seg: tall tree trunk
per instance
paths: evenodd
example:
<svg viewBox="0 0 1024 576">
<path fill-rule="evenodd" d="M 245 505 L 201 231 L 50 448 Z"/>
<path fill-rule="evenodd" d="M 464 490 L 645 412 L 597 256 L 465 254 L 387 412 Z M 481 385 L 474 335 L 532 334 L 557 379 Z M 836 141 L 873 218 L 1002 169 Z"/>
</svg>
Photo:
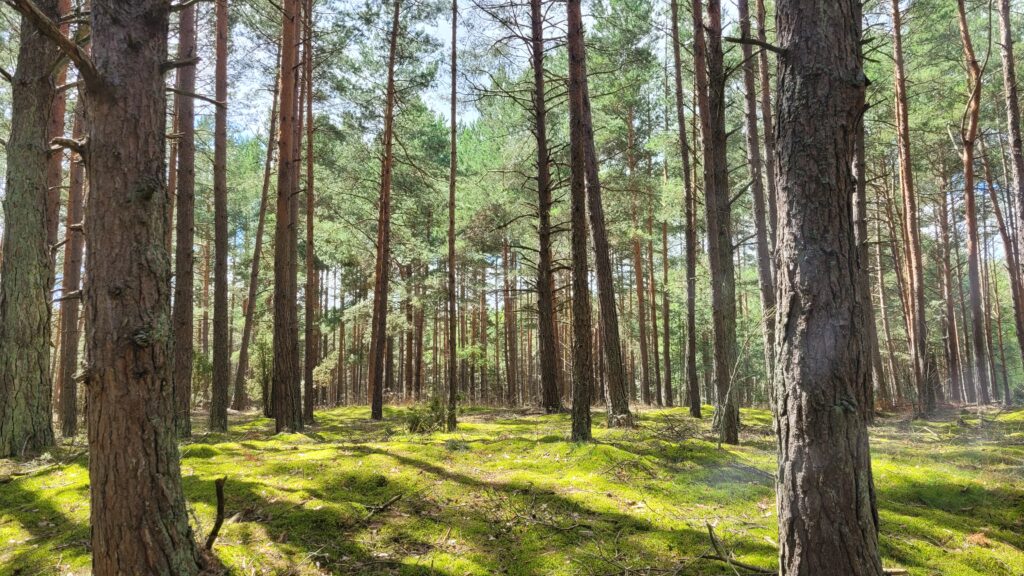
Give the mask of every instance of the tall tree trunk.
<svg viewBox="0 0 1024 576">
<path fill-rule="evenodd" d="M 215 107 L 214 176 L 214 242 L 215 246 L 214 279 L 213 356 L 213 378 L 210 411 L 210 431 L 227 431 L 227 413 L 230 379 L 230 344 L 228 320 L 229 313 L 228 292 L 228 219 L 226 163 L 227 159 L 227 97 L 228 21 L 227 0 L 216 0 L 215 7 L 216 38 L 215 43 L 215 98 L 218 103 Z"/>
<path fill-rule="evenodd" d="M 962 400 L 962 372 L 957 322 L 954 310 L 954 297 L 952 291 L 952 283 L 950 260 L 950 247 L 949 214 L 947 197 L 948 193 L 944 173 L 940 192 L 939 211 L 939 217 L 940 247 L 942 256 L 941 267 L 946 332 L 945 345 L 946 349 L 949 384 L 952 402 L 959 404 Z"/>
<path fill-rule="evenodd" d="M 239 358 L 235 376 L 233 407 L 236 410 L 243 410 L 247 405 L 245 381 L 248 368 L 248 357 L 254 324 L 255 311 L 257 304 L 260 267 L 263 250 L 263 240 L 269 196 L 269 190 L 277 135 L 278 109 L 278 100 L 280 84 L 280 67 L 275 75 L 267 146 L 264 167 L 262 191 L 249 280 L 247 296 L 244 302 L 244 317 L 241 341 L 239 351 Z"/>
<path fill-rule="evenodd" d="M 457 38 L 458 1 L 452 0 L 451 47 L 450 120 L 450 154 L 449 177 L 448 214 L 448 257 L 447 262 L 448 292 L 447 297 L 449 354 L 447 379 L 448 395 L 446 427 L 449 432 L 455 431 L 457 424 L 457 407 L 456 342 L 455 325 L 457 314 L 455 297 L 456 291 L 455 211 L 456 207 L 457 175 Z"/>
<path fill-rule="evenodd" d="M 660 344 L 659 340 L 658 315 L 657 288 L 654 259 L 653 240 L 653 220 L 652 209 L 649 209 L 647 216 L 647 261 L 650 311 L 651 317 L 651 348 L 653 355 L 652 359 L 654 371 L 654 401 L 657 406 L 664 406 L 664 395 L 662 387 L 661 373 Z"/>
<path fill-rule="evenodd" d="M 875 407 L 875 390 L 881 391 L 884 396 L 885 384 L 873 302 L 871 296 L 869 265 L 870 258 L 867 222 L 866 184 L 867 180 L 866 174 L 865 143 L 864 132 L 862 128 L 857 132 L 856 153 L 854 167 L 854 176 L 856 180 L 856 194 L 853 206 L 853 217 L 859 264 L 863 273 L 858 275 L 859 291 L 866 296 L 864 301 L 866 318 L 865 346 L 867 346 L 872 369 L 872 386 L 864 390 L 859 403 L 869 424 L 874 421 Z"/>
<path fill-rule="evenodd" d="M 573 378 L 572 427 L 571 439 L 575 442 L 591 441 L 592 350 L 590 341 L 591 331 L 591 312 L 587 244 L 587 165 L 586 142 L 588 135 L 588 127 L 584 117 L 584 107 L 586 72 L 581 9 L 579 0 L 570 0 L 568 6 L 569 13 L 568 26 L 570 143 L 571 176 L 570 180 L 572 237 L 571 242 L 572 276 L 573 356 L 572 370 Z"/>
<path fill-rule="evenodd" d="M 963 145 L 962 152 L 966 211 L 968 263 L 968 278 L 973 335 L 974 357 L 974 383 L 980 404 L 989 404 L 989 394 L 988 351 L 986 347 L 985 326 L 979 258 L 979 240 L 976 210 L 974 166 L 975 144 L 977 138 L 982 90 L 981 68 L 974 51 L 970 35 L 966 13 L 965 0 L 957 0 L 958 20 L 964 56 L 968 72 L 969 96 L 965 123 L 961 135 Z"/>
<path fill-rule="evenodd" d="M 703 53 L 698 52 L 698 60 L 705 60 L 707 77 L 701 90 L 701 111 L 704 154 L 705 205 L 708 233 L 708 249 L 711 277 L 712 311 L 715 380 L 718 396 L 715 420 L 722 441 L 729 444 L 738 444 L 739 412 L 733 374 L 737 359 L 735 278 L 732 241 L 731 203 L 726 154 L 725 103 L 725 74 L 723 63 L 720 0 L 707 0 L 707 20 L 701 23 L 700 0 L 694 0 L 694 26 L 708 31 Z"/>
<path fill-rule="evenodd" d="M 313 88 L 313 10 L 314 0 L 305 0 L 305 25 L 303 61 L 304 69 L 305 88 L 306 178 L 305 264 L 306 268 L 305 323 L 304 399 L 303 410 L 303 420 L 311 426 L 314 422 L 314 410 L 316 398 L 313 375 L 320 359 L 320 334 L 318 304 L 320 290 L 314 239 L 315 205 Z"/>
<path fill-rule="evenodd" d="M 929 413 L 935 409 L 934 403 L 926 400 L 930 397 L 926 392 L 927 335 L 926 306 L 924 291 L 924 276 L 916 194 L 913 180 L 907 98 L 902 41 L 900 0 L 892 0 L 891 7 L 893 30 L 895 105 L 900 179 L 903 203 L 903 236 L 906 243 L 910 332 L 910 351 L 915 385 L 918 394 L 919 410 L 923 413 Z"/>
<path fill-rule="evenodd" d="M 1010 146 L 1010 185 L 1013 201 L 1011 208 L 1016 207 L 1016 227 L 1018 231 L 1024 230 L 1024 144 L 1022 144 L 1020 106 L 1016 80 L 1013 37 L 1010 8 L 1010 0 L 999 0 L 1000 38 L 1003 78 L 1007 116 L 1008 138 Z M 1024 298 L 1024 271 L 1018 258 L 1015 267 L 1010 269 L 1009 275 L 1014 306 L 1018 345 L 1024 358 Z M 1016 237 L 1017 245 L 1013 247 L 1013 252 L 1019 253 L 1024 245 L 1024 238 Z"/>
<path fill-rule="evenodd" d="M 641 402 L 646 405 L 652 405 L 652 400 L 648 340 L 647 310 L 644 265 L 644 258 L 640 235 L 640 223 L 638 217 L 638 191 L 635 186 L 636 176 L 636 166 L 634 152 L 635 142 L 633 120 L 633 111 L 631 107 L 627 113 L 626 123 L 627 135 L 627 146 L 626 150 L 629 186 L 631 198 L 631 220 L 633 232 L 631 242 L 633 266 L 638 312 L 639 342 L 641 371 Z"/>
<path fill-rule="evenodd" d="M 370 346 L 368 393 L 371 397 L 371 419 L 378 420 L 383 419 L 383 406 L 382 383 L 384 372 L 384 349 L 386 345 L 388 298 L 391 253 L 390 240 L 391 196 L 393 153 L 394 112 L 396 96 L 395 79 L 401 0 L 394 0 L 390 38 L 384 118 L 383 149 L 378 213 L 377 247 L 373 307 Z"/>
<path fill-rule="evenodd" d="M 586 160 L 587 197 L 591 232 L 594 246 L 602 330 L 605 337 L 605 359 L 608 365 L 608 384 L 607 388 L 608 422 L 610 426 L 633 426 L 633 418 L 629 408 L 629 400 L 618 325 L 618 312 L 615 301 L 614 284 L 599 176 L 599 168 L 593 136 L 593 124 L 586 67 L 586 52 L 580 0 L 568 0 L 568 22 L 577 32 L 576 37 L 570 39 L 570 43 L 575 43 L 574 50 L 578 50 L 581 79 L 578 88 L 581 92 L 581 119 L 583 134 L 583 143 Z"/>
<path fill-rule="evenodd" d="M 277 201 L 274 245 L 275 253 L 273 306 L 274 310 L 273 341 L 273 376 L 272 395 L 276 431 L 300 431 L 303 427 L 299 376 L 298 329 L 296 319 L 297 296 L 294 289 L 295 281 L 291 266 L 297 257 L 290 238 L 296 234 L 293 224 L 294 219 L 292 198 L 295 194 L 295 177 L 298 167 L 295 146 L 297 103 L 296 69 L 298 64 L 297 51 L 297 20 L 299 16 L 298 0 L 286 0 L 284 4 L 281 44 L 281 83 L 279 116 L 280 124 Z"/>
<path fill-rule="evenodd" d="M 77 389 L 76 374 L 78 370 L 78 352 L 80 337 L 80 297 L 67 299 L 61 303 L 60 331 L 61 335 L 60 359 L 57 370 L 57 384 L 60 399 L 59 418 L 63 438 L 73 438 L 77 433 Z M 61 292 L 65 297 L 81 291 L 81 275 L 85 240 L 81 229 L 84 213 L 85 186 L 83 160 L 79 157 L 72 157 L 69 169 L 69 186 L 65 249 Z M 72 137 L 79 141 L 84 134 L 84 104 L 80 94 L 74 115 Z"/>
<path fill-rule="evenodd" d="M 765 346 L 766 373 L 770 375 L 773 371 L 772 361 L 774 353 L 774 312 L 775 306 L 774 281 L 769 243 L 769 230 L 771 226 L 766 219 L 765 194 L 762 175 L 762 163 L 758 122 L 758 111 L 755 63 L 752 46 L 745 42 L 742 46 L 743 64 L 743 77 L 745 93 L 745 127 L 748 165 L 752 182 L 753 212 L 755 231 L 758 275 L 763 318 L 763 330 Z M 739 0 L 738 8 L 742 38 L 750 38 L 750 25 L 748 0 Z"/>
<path fill-rule="evenodd" d="M 696 285 L 696 226 L 694 190 L 691 176 L 690 159 L 685 117 L 685 97 L 682 86 L 682 70 L 679 25 L 679 13 L 678 0 L 671 0 L 672 37 L 676 112 L 680 150 L 682 161 L 682 175 L 684 183 L 684 209 L 686 277 L 685 372 L 686 391 L 691 416 L 699 418 L 701 414 L 700 390 L 697 376 L 696 359 L 695 295 Z M 699 58 L 694 64 L 699 67 Z"/>
<path fill-rule="evenodd" d="M 767 198 L 769 245 L 774 256 L 777 232 L 777 191 L 775 154 L 775 132 L 773 120 L 773 111 L 771 103 L 771 93 L 769 63 L 767 50 L 761 49 L 758 53 L 758 69 L 760 88 L 760 108 L 762 121 L 764 128 L 765 162 L 767 181 Z M 756 0 L 757 38 L 761 43 L 767 43 L 766 22 L 766 12 L 764 0 Z"/>
<path fill-rule="evenodd" d="M 517 362 L 515 315 L 510 275 L 512 266 L 510 262 L 511 257 L 508 238 L 503 239 L 503 257 L 504 305 L 503 318 L 504 316 L 505 358 L 507 384 L 506 401 L 509 406 L 515 406 L 517 401 L 517 393 L 519 386 L 519 382 Z"/>
<path fill-rule="evenodd" d="M 547 111 L 544 60 L 545 55 L 544 24 L 544 14 L 541 0 L 530 0 L 531 12 L 531 41 L 530 50 L 534 84 L 533 93 L 534 132 L 537 146 L 537 175 L 539 252 L 537 267 L 537 328 L 539 341 L 540 371 L 543 407 L 548 414 L 562 411 L 558 385 L 560 365 L 555 335 L 555 317 L 553 301 L 551 209 L 553 203 L 551 186 L 550 163 L 546 127 Z"/>
<path fill-rule="evenodd" d="M 827 576 L 879 576 L 883 574 L 878 547 L 878 526 L 867 429 L 863 411 L 856 406 L 864 388 L 871 385 L 870 365 L 863 346 L 866 317 L 863 307 L 868 295 L 861 293 L 857 275 L 865 273 L 858 260 L 852 203 L 856 193 L 852 169 L 867 83 L 861 67 L 861 10 L 859 0 L 779 0 L 776 20 L 780 46 L 786 52 L 779 65 L 777 147 L 779 204 L 776 381 L 775 416 L 779 449 L 777 491 L 779 516 L 780 574 Z"/>
<path fill-rule="evenodd" d="M 662 251 L 663 261 L 662 298 L 662 326 L 663 330 L 662 339 L 664 363 L 664 395 L 665 405 L 669 407 L 674 406 L 674 400 L 672 380 L 671 348 L 670 339 L 670 313 L 669 286 L 669 257 L 668 234 L 668 221 L 662 221 Z"/>
<path fill-rule="evenodd" d="M 186 575 L 198 573 L 201 563 L 188 520 L 181 483 L 170 380 L 171 348 L 167 327 L 170 319 L 170 271 L 166 248 L 165 130 L 166 104 L 162 66 L 167 59 L 169 3 L 158 0 L 93 0 L 91 12 L 95 73 L 85 74 L 87 117 L 103 120 L 87 124 L 89 146 L 84 154 L 92 191 L 86 208 L 85 233 L 90 246 L 86 269 L 85 309 L 88 331 L 86 390 L 88 413 L 92 570 L 98 576 L 119 574 Z M 146 38 L 144 43 L 128 42 L 129 38 Z"/>
<path fill-rule="evenodd" d="M 50 122 L 56 91 L 52 70 L 58 53 L 56 45 L 37 30 L 29 19 L 23 17 L 20 26 L 20 39 L 16 70 L 11 83 L 11 125 L 7 148 L 7 179 L 3 204 L 3 259 L 0 265 L 0 458 L 36 452 L 55 443 L 52 425 L 50 347 L 51 343 L 50 298 L 53 270 L 48 233 L 48 180 L 47 176 Z M 59 17 L 57 0 L 42 0 L 36 4 L 46 18 L 53 20 Z"/>
<path fill-rule="evenodd" d="M 173 329 L 173 392 L 175 401 L 176 429 L 179 436 L 186 437 L 191 435 L 191 388 L 194 342 L 194 255 L 195 217 L 195 123 L 194 98 L 184 95 L 194 93 L 196 86 L 196 65 L 186 65 L 177 70 L 176 117 L 180 133 L 177 142 L 177 176 L 175 242 L 174 302 L 172 323 Z M 179 25 L 178 59 L 186 60 L 196 57 L 196 7 L 189 4 L 181 11 Z"/>
</svg>

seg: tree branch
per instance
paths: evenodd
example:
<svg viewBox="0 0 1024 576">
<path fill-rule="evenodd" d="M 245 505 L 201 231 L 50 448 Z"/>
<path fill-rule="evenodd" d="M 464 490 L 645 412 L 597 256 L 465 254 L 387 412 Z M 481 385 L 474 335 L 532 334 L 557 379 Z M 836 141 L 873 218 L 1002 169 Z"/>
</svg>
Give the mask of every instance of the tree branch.
<svg viewBox="0 0 1024 576">
<path fill-rule="evenodd" d="M 74 63 L 86 84 L 94 84 L 100 81 L 100 75 L 94 64 L 83 49 L 61 31 L 53 20 L 40 10 L 38 6 L 31 0 L 6 0 L 6 2 L 28 20 L 45 36 L 52 40 L 65 55 Z"/>
<path fill-rule="evenodd" d="M 787 53 L 785 49 L 757 39 L 746 37 L 728 37 L 728 36 L 723 39 L 729 42 L 740 44 L 746 44 L 763 48 L 780 56 L 783 56 Z"/>
<path fill-rule="evenodd" d="M 178 89 L 174 87 L 169 86 L 165 88 L 169 92 L 182 96 L 196 99 L 204 101 L 219 107 L 225 107 L 227 103 L 218 101 L 213 98 L 199 94 Z"/>
</svg>

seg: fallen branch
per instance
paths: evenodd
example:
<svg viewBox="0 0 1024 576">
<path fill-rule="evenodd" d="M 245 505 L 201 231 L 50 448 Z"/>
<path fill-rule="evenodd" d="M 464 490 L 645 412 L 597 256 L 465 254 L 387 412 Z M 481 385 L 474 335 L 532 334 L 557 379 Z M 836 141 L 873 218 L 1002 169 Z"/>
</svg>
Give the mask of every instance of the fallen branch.
<svg viewBox="0 0 1024 576">
<path fill-rule="evenodd" d="M 217 504 L 217 509 L 215 523 L 206 541 L 205 546 L 206 550 L 212 550 L 214 544 L 224 521 L 225 513 L 225 508 L 224 487 L 226 480 L 226 476 L 216 480 L 215 485 Z"/>
<path fill-rule="evenodd" d="M 383 504 L 376 506 L 369 506 L 370 511 L 363 519 L 364 523 L 369 521 L 375 515 L 386 510 L 402 498 L 402 494 L 400 493 L 391 498 Z"/>
<path fill-rule="evenodd" d="M 731 554 L 725 549 L 721 542 L 717 537 L 711 524 L 706 523 L 712 547 L 717 554 L 711 555 L 705 555 L 704 559 L 723 562 L 730 566 L 737 575 L 736 567 L 762 575 L 770 575 L 776 573 L 760 567 L 744 563 L 731 558 Z"/>
</svg>

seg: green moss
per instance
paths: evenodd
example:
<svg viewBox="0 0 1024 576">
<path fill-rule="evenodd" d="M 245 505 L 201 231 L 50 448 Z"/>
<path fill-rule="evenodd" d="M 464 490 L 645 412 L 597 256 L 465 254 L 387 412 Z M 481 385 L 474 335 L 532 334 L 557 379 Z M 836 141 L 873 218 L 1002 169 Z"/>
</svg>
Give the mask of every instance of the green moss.
<svg viewBox="0 0 1024 576">
<path fill-rule="evenodd" d="M 201 435 L 181 447 L 184 484 L 197 534 L 206 535 L 215 515 L 213 480 L 225 475 L 228 517 L 215 551 L 235 574 L 576 575 L 687 564 L 685 574 L 721 574 L 723 566 L 695 559 L 708 549 L 708 524 L 741 561 L 770 568 L 776 561 L 776 524 L 773 486 L 774 440 L 769 412 L 745 409 L 743 446 L 720 448 L 706 421 L 693 421 L 680 409 L 640 412 L 637 430 L 596 428 L 592 445 L 567 442 L 568 416 L 468 408 L 456 433 L 408 434 L 404 408 L 387 408 L 384 422 L 370 422 L 365 407 L 318 412 L 318 425 L 304 434 L 273 434 L 270 420 L 248 416 L 233 422 L 229 434 Z M 882 421 L 872 432 L 875 476 L 882 524 L 882 544 L 886 565 L 905 567 L 914 575 L 1018 575 L 1024 573 L 1024 447 L 1016 438 L 1024 427 L 1024 410 L 981 418 L 974 414 L 954 414 L 928 422 Z M 0 474 L 21 473 L 0 487 L 0 574 L 84 574 L 88 572 L 88 482 L 85 455 L 64 452 L 54 455 L 55 461 L 0 461 Z"/>
</svg>

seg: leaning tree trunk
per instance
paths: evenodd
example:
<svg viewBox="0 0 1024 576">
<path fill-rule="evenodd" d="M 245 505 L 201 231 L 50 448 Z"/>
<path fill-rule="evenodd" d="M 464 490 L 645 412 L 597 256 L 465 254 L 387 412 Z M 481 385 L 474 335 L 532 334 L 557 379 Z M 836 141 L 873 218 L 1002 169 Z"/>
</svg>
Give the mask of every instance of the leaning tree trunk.
<svg viewBox="0 0 1024 576">
<path fill-rule="evenodd" d="M 215 91 L 217 103 L 215 112 L 214 161 L 214 225 L 215 261 L 214 265 L 213 376 L 210 412 L 210 431 L 227 431 L 227 413 L 230 377 L 230 350 L 228 318 L 229 313 L 228 298 L 228 219 L 226 163 L 227 159 L 227 61 L 228 23 L 227 0 L 216 0 L 215 11 L 216 38 L 215 43 Z"/>
<path fill-rule="evenodd" d="M 974 51 L 970 35 L 966 13 L 965 0 L 958 0 L 958 19 L 970 90 L 965 123 L 961 136 L 963 145 L 962 152 L 967 234 L 969 296 L 972 322 L 974 354 L 974 386 L 979 404 L 989 404 L 989 386 L 988 351 L 986 347 L 985 317 L 983 308 L 980 263 L 980 244 L 976 211 L 976 196 L 974 170 L 975 144 L 977 138 L 982 90 L 982 71 Z"/>
<path fill-rule="evenodd" d="M 298 167 L 294 142 L 296 129 L 297 102 L 296 69 L 298 62 L 296 45 L 297 39 L 298 0 L 287 0 L 284 5 L 282 30 L 281 59 L 280 125 L 277 198 L 276 205 L 273 309 L 274 313 L 273 334 L 273 368 L 271 393 L 276 430 L 300 431 L 303 427 L 299 375 L 298 335 L 295 286 L 292 264 L 297 257 L 290 238 L 296 233 L 292 226 L 296 175 Z"/>
<path fill-rule="evenodd" d="M 682 68 L 679 29 L 679 13 L 678 0 L 672 0 L 671 7 L 672 34 L 676 113 L 678 128 L 680 150 L 682 159 L 682 175 L 684 183 L 684 198 L 686 281 L 686 316 L 685 369 L 686 395 L 689 400 L 690 416 L 701 417 L 701 405 L 699 384 L 696 366 L 695 292 L 696 288 L 696 223 L 694 209 L 694 193 L 691 175 L 690 157 L 685 118 L 685 97 L 682 86 Z"/>
<path fill-rule="evenodd" d="M 607 398 L 609 426 L 633 426 L 633 417 L 629 409 L 629 399 L 619 331 L 618 312 L 615 301 L 614 280 L 611 264 L 609 243 L 602 200 L 597 157 L 593 134 L 593 124 L 586 65 L 586 50 L 583 38 L 582 14 L 579 0 L 569 0 L 568 7 L 569 26 L 574 26 L 580 33 L 580 62 L 581 80 L 579 88 L 582 95 L 581 110 L 581 129 L 583 133 L 583 143 L 586 160 L 587 196 L 591 232 L 594 245 L 596 271 L 602 330 L 605 340 L 605 359 L 608 369 Z"/>
<path fill-rule="evenodd" d="M 264 168 L 262 189 L 247 296 L 244 302 L 244 319 L 234 386 L 233 409 L 238 410 L 246 409 L 247 403 L 245 381 L 248 368 L 248 358 L 258 294 L 258 282 L 262 252 L 262 247 L 269 196 L 269 191 L 274 152 L 276 147 L 280 69 L 278 69 L 274 82 L 270 123 Z"/>
<path fill-rule="evenodd" d="M 390 246 L 391 192 L 392 181 L 394 113 L 396 96 L 395 73 L 400 16 L 401 0 L 394 0 L 390 38 L 384 118 L 383 149 L 378 214 L 377 249 L 369 360 L 369 383 L 368 392 L 370 396 L 372 419 L 379 420 L 383 419 L 383 385 L 385 352 L 387 336 L 387 318 L 391 252 Z"/>
<path fill-rule="evenodd" d="M 52 71 L 58 52 L 56 44 L 42 35 L 28 18 L 23 16 L 20 27 L 20 43 L 16 69 L 12 82 L 12 120 L 7 148 L 7 180 L 3 205 L 3 259 L 0 268 L 0 458 L 36 452 L 55 443 L 51 416 L 50 337 L 50 291 L 52 272 L 47 224 L 49 123 L 56 91 Z M 58 17 L 58 0 L 44 0 L 37 3 L 42 15 L 51 22 Z"/>
<path fill-rule="evenodd" d="M 170 300 L 170 269 L 166 241 L 168 195 L 165 185 L 165 145 L 166 103 L 163 74 L 167 55 L 169 3 L 161 0 L 92 0 L 91 25 L 95 68 L 75 56 L 84 80 L 87 118 L 103 120 L 88 123 L 88 141 L 84 155 L 92 190 L 86 209 L 85 232 L 90 248 L 86 264 L 85 310 L 88 340 L 85 383 L 87 391 L 93 571 L 97 576 L 120 574 L 185 575 L 198 573 L 201 562 L 186 513 L 174 426 L 174 398 L 171 385 Z"/>
<path fill-rule="evenodd" d="M 586 140 L 589 135 L 583 112 L 584 108 L 586 73 L 581 7 L 579 0 L 570 0 L 568 4 L 569 17 L 568 38 L 569 66 L 570 155 L 571 161 L 571 216 L 572 232 L 571 247 L 572 269 L 573 365 L 572 441 L 582 442 L 591 440 L 591 418 L 590 411 L 592 388 L 591 312 L 587 246 L 587 173 Z"/>
<path fill-rule="evenodd" d="M 174 279 L 174 305 L 172 313 L 173 347 L 172 375 L 176 429 L 179 436 L 186 437 L 191 436 L 191 387 L 194 345 L 194 306 L 195 164 L 195 122 L 194 99 L 186 94 L 194 93 L 196 86 L 196 69 L 193 63 L 177 70 L 177 88 L 179 92 L 175 97 L 176 118 L 181 131 L 177 143 L 176 205 L 177 213 L 175 228 L 176 245 Z M 179 22 L 180 31 L 177 58 L 182 61 L 196 57 L 196 5 L 188 5 L 181 12 Z"/>
<path fill-rule="evenodd" d="M 871 386 L 871 368 L 864 345 L 866 295 L 856 277 L 866 272 L 859 261 L 852 205 L 856 192 L 852 170 L 867 81 L 860 64 L 861 12 L 859 0 L 779 0 L 776 23 L 783 54 L 779 64 L 777 147 L 780 216 L 778 236 L 777 339 L 774 410 L 779 448 L 777 487 L 780 554 L 780 574 L 826 576 L 882 576 L 878 544 L 878 526 L 866 423 L 857 403 L 865 387 Z"/>
</svg>

